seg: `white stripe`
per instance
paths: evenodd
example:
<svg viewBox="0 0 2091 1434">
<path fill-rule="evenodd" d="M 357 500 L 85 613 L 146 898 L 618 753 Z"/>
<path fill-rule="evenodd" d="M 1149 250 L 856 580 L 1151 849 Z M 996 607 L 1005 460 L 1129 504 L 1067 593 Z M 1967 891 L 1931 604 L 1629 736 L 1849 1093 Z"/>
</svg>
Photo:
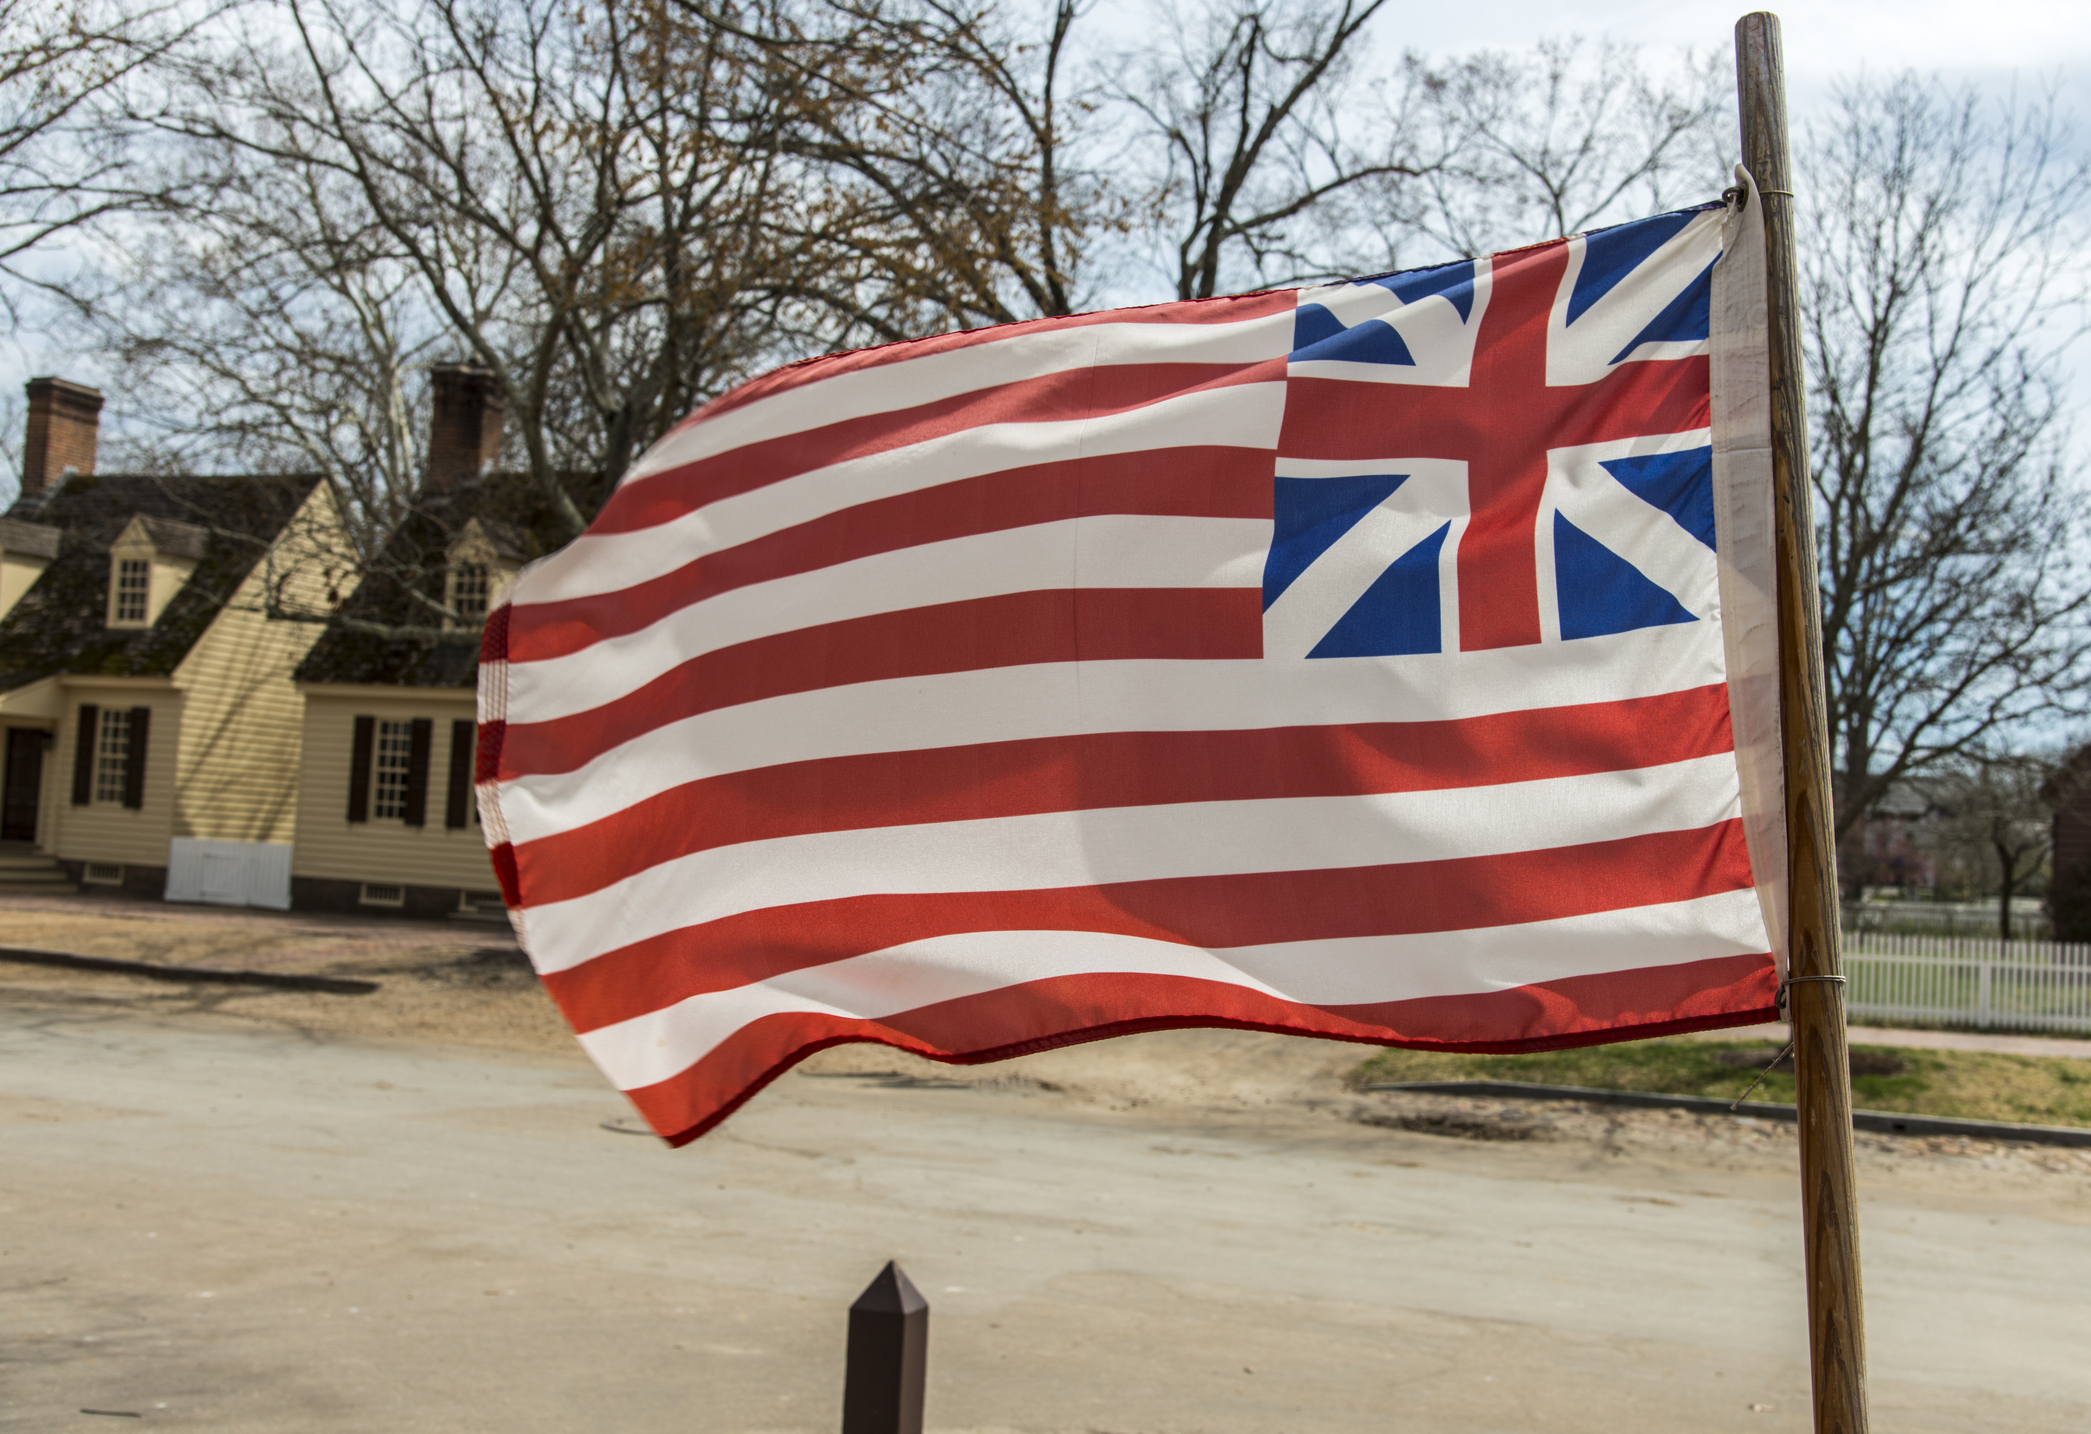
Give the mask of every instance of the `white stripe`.
<svg viewBox="0 0 2091 1434">
<path fill-rule="evenodd" d="M 900 448 L 836 463 L 717 501 L 669 522 L 625 533 L 586 534 L 527 568 L 510 595 L 517 603 L 548 603 L 622 590 L 703 557 L 857 505 L 987 474 L 1073 458 L 1155 451 L 1156 464 L 1182 461 L 1159 451 L 1187 445 L 1275 449 L 1286 392 L 1284 383 L 1256 383 L 1190 393 L 1127 412 L 1092 419 L 988 424 Z"/>
<path fill-rule="evenodd" d="M 744 445 L 852 419 L 899 410 L 1084 367 L 1163 363 L 1248 364 L 1282 356 L 1289 350 L 1294 320 L 1291 309 L 1233 323 L 1101 323 L 1047 329 L 821 378 L 672 430 L 634 464 L 619 485 L 637 483 L 655 474 Z"/>
<path fill-rule="evenodd" d="M 1272 525 L 1268 520 L 1104 515 L 992 532 L 891 551 L 725 592 L 677 611 L 639 632 L 603 640 L 570 655 L 510 667 L 510 703 L 538 722 L 606 706 L 692 659 L 733 645 L 808 627 L 921 607 L 1031 591 L 1083 588 L 1259 588 Z"/>
<path fill-rule="evenodd" d="M 1210 950 L 1124 935 L 1063 931 L 1004 931 L 936 937 L 783 975 L 760 983 L 701 996 L 579 1036 L 584 1047 L 613 1083 L 625 1091 L 656 1084 L 690 1067 L 755 1019 L 778 1013 L 813 1013 L 844 1019 L 881 1019 L 929 1005 L 1049 978 L 1100 973 L 1159 975 L 1221 983 L 1312 1006 L 1336 1007 L 1503 991 L 1543 981 L 1638 970 L 1765 951 L 1768 947 L 1753 891 L 1745 890 L 1674 903 L 1469 931 L 1282 943 Z"/>
<path fill-rule="evenodd" d="M 534 958 L 542 971 L 565 969 L 636 941 L 743 912 L 865 895 L 1044 889 L 1134 881 L 1361 866 L 1487 856 L 1708 826 L 1737 815 L 1739 780 L 1731 753 L 1649 768 L 1448 790 L 1103 808 L 796 835 L 696 852 L 641 871 L 586 896 L 528 908 Z"/>
<path fill-rule="evenodd" d="M 1375 722 L 1439 721 L 1657 695 L 1724 682 L 1723 653 L 1717 626 L 1689 624 L 1538 647 L 1383 658 L 1240 661 L 1133 661 L 1039 664 L 832 687 L 732 706 L 670 723 L 612 749 L 572 771 L 502 782 L 499 800 L 517 843 L 586 825 L 688 781 L 787 762 L 1100 732 L 1228 730 Z M 527 721 L 532 715 L 511 705 L 510 721 Z"/>
<path fill-rule="evenodd" d="M 1587 237 L 1575 236 L 1568 240 L 1568 259 L 1550 316 L 1546 358 L 1546 382 L 1551 386 L 1576 386 L 1597 382 L 1613 370 L 1615 355 L 1623 362 L 1673 359 L 1709 352 L 1707 341 L 1644 343 L 1625 356 L 1618 354 L 1719 256 L 1724 213 L 1714 209 L 1697 214 L 1592 303 L 1572 325 L 1567 320 L 1567 307 L 1587 254 Z"/>
</svg>

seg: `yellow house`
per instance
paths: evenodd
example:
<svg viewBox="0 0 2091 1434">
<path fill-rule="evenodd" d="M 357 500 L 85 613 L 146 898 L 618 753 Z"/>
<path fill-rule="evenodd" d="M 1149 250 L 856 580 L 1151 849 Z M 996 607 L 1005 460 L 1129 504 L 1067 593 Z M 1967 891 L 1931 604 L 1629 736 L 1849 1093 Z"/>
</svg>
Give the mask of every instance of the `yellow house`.
<svg viewBox="0 0 2091 1434">
<path fill-rule="evenodd" d="M 31 382 L 31 426 L 22 495 L 0 524 L 0 735 L 5 740 L 0 835 L 9 884 L 76 882 L 144 896 L 277 906 L 288 904 L 289 847 L 295 827 L 302 705 L 291 674 L 324 631 L 318 624 L 277 616 L 288 608 L 323 613 L 337 512 L 330 491 L 314 476 L 95 475 L 92 432 L 100 394 L 54 379 Z M 43 471 L 61 453 L 69 459 L 57 473 Z"/>
<path fill-rule="evenodd" d="M 462 366 L 443 366 L 433 371 L 434 409 L 426 483 L 412 511 L 371 564 L 356 592 L 295 673 L 305 707 L 291 886 L 298 908 L 399 912 L 419 916 L 499 916 L 503 905 L 478 818 L 474 773 L 478 647 L 483 620 L 507 580 L 526 562 L 561 539 L 522 483 L 489 467 L 499 451 L 501 408 L 488 375 Z"/>
</svg>

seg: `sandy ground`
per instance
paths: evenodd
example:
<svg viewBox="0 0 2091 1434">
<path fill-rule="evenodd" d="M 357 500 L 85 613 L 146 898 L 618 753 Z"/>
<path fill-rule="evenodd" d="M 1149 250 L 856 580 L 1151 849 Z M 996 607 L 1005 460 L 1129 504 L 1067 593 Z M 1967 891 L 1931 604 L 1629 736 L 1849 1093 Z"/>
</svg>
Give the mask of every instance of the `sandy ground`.
<svg viewBox="0 0 2091 1434">
<path fill-rule="evenodd" d="M 0 944 L 178 965 L 360 976 L 385 981 L 385 992 L 362 1009 L 342 1008 L 330 998 L 233 1003 L 263 1019 L 315 1023 L 339 1031 L 414 1032 L 516 1049 L 562 1049 L 570 1036 L 541 1001 L 488 1002 L 487 990 L 534 990 L 504 926 L 482 922 L 418 921 L 186 906 L 100 895 L 32 896 L 0 894 Z M 1920 1029 L 1854 1027 L 1853 1042 L 2091 1060 L 2091 1039 Z M 1784 1023 L 1702 1033 L 1706 1040 L 1760 1039 L 1783 1042 L 1791 1033 Z M 194 987 L 216 1006 L 223 991 Z M 88 978 L 79 989 L 100 989 L 97 978 Z M 458 1000 L 460 987 L 474 993 Z"/>
<path fill-rule="evenodd" d="M 177 984 L 132 977 L 0 963 L 0 989 L 75 993 L 84 999 L 120 999 L 128 1008 L 173 1014 L 224 1013 L 276 1030 L 442 1041 L 447 1044 L 564 1054 L 574 1040 L 541 990 L 505 926 L 475 923 L 369 920 L 214 909 L 112 900 L 0 897 L 0 945 L 184 966 L 376 978 L 381 988 L 369 996 L 344 997 L 210 984 Z"/>
<path fill-rule="evenodd" d="M 5 944 L 378 975 L 384 988 L 361 998 L 202 987 L 0 965 L 0 1430 L 77 1430 L 135 1413 L 143 1423 L 211 1430 L 832 1430 L 838 1409 L 843 1308 L 886 1258 L 898 1256 L 933 1303 L 931 1429 L 1120 1434 L 1405 1428 L 1456 1431 L 1805 1430 L 1806 1376 L 1792 1127 L 1691 1114 L 1354 1094 L 1341 1079 L 1363 1052 L 1334 1044 L 1229 1032 L 1162 1032 L 961 1070 L 867 1046 L 827 1051 L 778 1082 L 719 1132 L 679 1153 L 632 1134 L 630 1113 L 584 1061 L 498 930 L 182 918 L 59 910 L 3 912 Z M 1876 1428 L 2078 1430 L 2091 1426 L 2091 1153 L 1999 1144 L 1860 1137 Z"/>
</svg>

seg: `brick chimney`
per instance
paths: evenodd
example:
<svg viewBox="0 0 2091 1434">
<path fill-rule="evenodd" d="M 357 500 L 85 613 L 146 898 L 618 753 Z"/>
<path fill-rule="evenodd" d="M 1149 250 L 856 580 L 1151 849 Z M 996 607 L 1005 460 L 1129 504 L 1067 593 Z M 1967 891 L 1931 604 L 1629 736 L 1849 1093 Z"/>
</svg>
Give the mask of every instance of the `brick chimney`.
<svg viewBox="0 0 2091 1434">
<path fill-rule="evenodd" d="M 91 474 L 95 471 L 99 417 L 104 395 L 97 389 L 49 376 L 30 379 L 25 386 L 28 406 L 20 496 L 24 501 L 38 501 L 68 472 Z"/>
<path fill-rule="evenodd" d="M 466 364 L 444 364 L 432 368 L 433 407 L 425 488 L 430 494 L 450 491 L 457 483 L 478 478 L 499 456 L 506 403 L 492 372 Z"/>
</svg>

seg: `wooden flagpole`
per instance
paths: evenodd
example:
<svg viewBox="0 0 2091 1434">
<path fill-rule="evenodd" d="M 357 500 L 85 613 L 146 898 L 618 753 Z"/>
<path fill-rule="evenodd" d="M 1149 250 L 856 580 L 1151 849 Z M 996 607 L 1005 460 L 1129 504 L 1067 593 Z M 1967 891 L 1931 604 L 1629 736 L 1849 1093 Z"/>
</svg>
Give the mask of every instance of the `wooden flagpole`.
<svg viewBox="0 0 2091 1434">
<path fill-rule="evenodd" d="M 1816 1434 L 1863 1434 L 1868 1428 L 1850 1088 L 1841 973 L 1834 816 L 1821 641 L 1821 619 L 1806 430 L 1805 387 L 1797 298 L 1795 220 L 1779 19 L 1768 11 L 1745 15 L 1735 27 L 1743 161 L 1758 184 L 1766 223 L 1771 405 L 1782 717 L 1790 887 L 1790 966 L 1787 1002 L 1794 1037 L 1812 1382 Z"/>
</svg>

